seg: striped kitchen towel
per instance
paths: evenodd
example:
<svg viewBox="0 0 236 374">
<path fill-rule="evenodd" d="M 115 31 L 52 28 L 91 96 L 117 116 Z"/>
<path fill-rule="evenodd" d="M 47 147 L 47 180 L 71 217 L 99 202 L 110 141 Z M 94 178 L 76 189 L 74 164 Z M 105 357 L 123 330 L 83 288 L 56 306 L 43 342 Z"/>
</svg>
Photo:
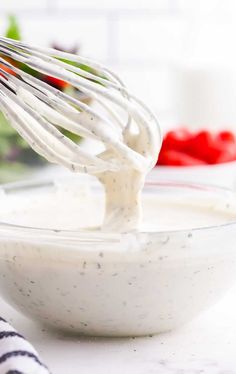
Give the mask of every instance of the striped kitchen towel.
<svg viewBox="0 0 236 374">
<path fill-rule="evenodd" d="M 0 374 L 48 374 L 50 373 L 48 369 L 41 361 L 36 351 L 30 343 L 21 335 L 6 321 L 2 318 L 0 318 Z"/>
</svg>

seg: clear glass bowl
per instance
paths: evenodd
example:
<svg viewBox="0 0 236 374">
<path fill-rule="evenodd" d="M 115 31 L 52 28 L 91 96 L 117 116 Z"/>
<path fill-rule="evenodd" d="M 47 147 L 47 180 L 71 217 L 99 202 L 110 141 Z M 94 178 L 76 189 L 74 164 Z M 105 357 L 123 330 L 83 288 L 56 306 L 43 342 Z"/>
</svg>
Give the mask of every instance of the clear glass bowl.
<svg viewBox="0 0 236 374">
<path fill-rule="evenodd" d="M 158 228 L 160 220 L 168 222 L 169 210 L 166 218 L 158 216 L 157 207 L 153 207 L 151 214 L 154 224 L 151 231 L 145 230 L 120 234 L 96 232 L 76 229 L 76 215 L 82 215 L 85 221 L 92 218 L 85 213 L 92 196 L 100 193 L 97 187 L 90 189 L 88 181 L 74 178 L 64 181 L 32 182 L 4 185 L 0 190 L 0 202 L 1 206 L 0 219 L 0 292 L 5 300 L 27 316 L 55 329 L 87 335 L 114 336 L 136 336 L 157 333 L 173 329 L 189 321 L 216 302 L 234 282 L 236 278 L 236 221 L 235 194 L 227 190 L 199 185 L 166 182 L 147 184 L 144 191 L 143 198 L 152 201 L 157 198 L 161 201 L 172 201 L 173 197 L 187 205 L 194 201 L 234 212 L 230 219 L 208 227 L 199 221 L 198 227 L 188 228 L 187 218 L 183 223 L 184 229 Z M 102 204 L 95 207 L 99 214 L 103 215 Z M 63 198 L 64 206 L 60 204 Z M 144 211 L 144 220 L 147 215 Z"/>
</svg>

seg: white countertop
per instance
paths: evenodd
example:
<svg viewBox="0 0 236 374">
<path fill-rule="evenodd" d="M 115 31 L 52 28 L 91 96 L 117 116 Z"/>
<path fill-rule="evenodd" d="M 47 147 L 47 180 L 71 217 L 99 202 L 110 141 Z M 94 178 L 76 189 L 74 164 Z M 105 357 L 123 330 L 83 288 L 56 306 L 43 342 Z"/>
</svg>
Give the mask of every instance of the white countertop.
<svg viewBox="0 0 236 374">
<path fill-rule="evenodd" d="M 153 337 L 116 339 L 71 337 L 46 331 L 45 328 L 36 324 L 15 311 L 1 300 L 1 315 L 13 324 L 15 328 L 32 342 L 44 361 L 54 374 L 95 374 L 205 374 L 232 374 L 236 372 L 236 288 L 234 288 L 216 305 L 190 324 L 183 327 L 179 330 Z"/>
</svg>

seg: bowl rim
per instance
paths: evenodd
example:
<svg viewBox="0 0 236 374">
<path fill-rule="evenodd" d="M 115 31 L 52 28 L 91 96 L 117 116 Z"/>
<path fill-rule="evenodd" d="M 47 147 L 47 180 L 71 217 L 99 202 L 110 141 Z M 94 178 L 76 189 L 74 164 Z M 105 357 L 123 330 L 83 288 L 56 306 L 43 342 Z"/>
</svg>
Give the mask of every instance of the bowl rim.
<svg viewBox="0 0 236 374">
<path fill-rule="evenodd" d="M 70 238 L 86 237 L 90 236 L 92 240 L 101 235 L 105 239 L 119 238 L 126 235 L 159 235 L 157 236 L 178 235 L 187 234 L 201 231 L 202 232 L 218 230 L 223 228 L 236 226 L 236 217 L 235 220 L 229 222 L 225 222 L 221 224 L 188 228 L 167 230 L 151 231 L 142 230 L 122 232 L 105 232 L 97 230 L 98 231 L 87 231 L 83 229 L 79 230 L 75 230 L 46 228 L 41 227 L 20 225 L 2 221 L 0 219 L 0 233 L 13 229 L 15 235 L 16 235 L 23 231 L 25 235 L 28 233 L 45 235 L 49 238 L 48 234 L 51 234 L 55 239 L 55 235 L 70 235 Z M 211 184 L 197 183 L 189 181 L 164 180 L 156 181 L 147 179 L 145 183 L 145 187 L 175 187 L 206 191 L 214 191 L 218 193 L 222 193 L 236 197 L 235 191 L 228 188 Z M 73 178 L 63 176 L 64 177 L 60 177 L 43 179 L 43 178 L 38 179 L 14 182 L 0 185 L 0 191 L 3 190 L 3 193 L 21 190 L 44 187 L 50 186 L 54 186 L 59 182 L 64 182 Z"/>
</svg>

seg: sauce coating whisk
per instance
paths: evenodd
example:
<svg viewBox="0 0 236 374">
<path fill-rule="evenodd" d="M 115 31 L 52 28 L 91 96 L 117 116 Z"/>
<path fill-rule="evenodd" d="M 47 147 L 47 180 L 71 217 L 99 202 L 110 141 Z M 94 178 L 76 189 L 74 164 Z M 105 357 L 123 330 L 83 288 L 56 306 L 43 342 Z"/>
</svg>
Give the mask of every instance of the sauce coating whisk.
<svg viewBox="0 0 236 374">
<path fill-rule="evenodd" d="M 155 163 L 161 144 L 160 128 L 154 115 L 143 103 L 130 93 L 119 78 L 107 68 L 86 58 L 52 49 L 37 47 L 7 38 L 0 37 L 0 62 L 6 69 L 0 67 L 0 108 L 10 123 L 35 151 L 51 162 L 62 165 L 76 172 L 84 172 L 96 176 L 106 186 L 112 178 L 125 170 L 133 173 L 144 174 L 152 168 Z M 66 92 L 62 92 L 10 63 L 5 57 L 24 64 L 38 72 L 63 80 L 79 90 L 93 100 L 93 105 L 89 105 L 82 101 L 79 96 L 70 96 Z M 103 144 L 103 151 L 95 155 L 90 153 L 64 135 L 59 129 L 65 129 L 82 137 L 94 139 Z M 85 71 L 77 64 L 86 64 L 92 71 Z M 6 71 L 10 69 L 13 73 Z"/>
</svg>

